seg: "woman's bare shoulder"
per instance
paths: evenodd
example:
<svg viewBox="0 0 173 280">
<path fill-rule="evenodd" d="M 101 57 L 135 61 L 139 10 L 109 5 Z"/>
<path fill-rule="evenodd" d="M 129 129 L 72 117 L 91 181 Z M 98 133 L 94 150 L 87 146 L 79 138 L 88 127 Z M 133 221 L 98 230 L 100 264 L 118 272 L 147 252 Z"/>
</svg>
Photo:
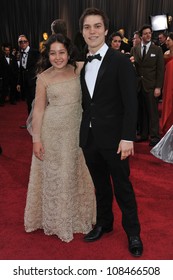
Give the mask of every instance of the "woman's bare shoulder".
<svg viewBox="0 0 173 280">
<path fill-rule="evenodd" d="M 83 61 L 80 61 L 76 62 L 77 67 L 76 72 L 79 76 L 82 68 L 83 68 L 84 62 Z"/>
<path fill-rule="evenodd" d="M 170 56 L 170 50 L 166 50 L 168 51 L 164 52 L 164 58 L 166 58 Z"/>
</svg>

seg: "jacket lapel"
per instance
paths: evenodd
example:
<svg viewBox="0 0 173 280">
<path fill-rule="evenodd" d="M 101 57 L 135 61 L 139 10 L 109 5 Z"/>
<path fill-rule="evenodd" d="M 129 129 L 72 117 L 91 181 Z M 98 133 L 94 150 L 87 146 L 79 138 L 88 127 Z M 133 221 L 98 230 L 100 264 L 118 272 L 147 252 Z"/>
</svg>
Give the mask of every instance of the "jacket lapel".
<svg viewBox="0 0 173 280">
<path fill-rule="evenodd" d="M 141 49 L 141 45 L 140 43 L 137 47 L 137 55 L 140 59 L 141 60 L 142 60 Z"/>
<path fill-rule="evenodd" d="M 91 98 L 90 93 L 89 93 L 87 85 L 85 79 L 85 67 L 87 62 L 86 60 L 80 74 L 81 86 L 84 91 L 88 96 L 91 100 Z"/>
<path fill-rule="evenodd" d="M 111 59 L 111 57 L 115 51 L 116 50 L 114 50 L 111 48 L 109 48 L 106 53 L 99 69 L 96 81 L 94 90 L 93 97 L 94 98 L 97 92 L 98 87 L 106 70 L 110 63 Z"/>
<path fill-rule="evenodd" d="M 151 44 L 146 55 L 146 57 L 151 56 L 153 49 L 153 45 L 151 41 Z M 155 51 L 154 52 L 155 54 Z"/>
<path fill-rule="evenodd" d="M 109 66 L 111 59 L 112 54 L 116 51 L 111 48 L 109 48 L 106 53 L 99 69 L 98 74 L 97 76 L 95 85 L 92 99 L 94 98 L 97 92 L 97 89 L 101 81 L 107 67 Z M 87 62 L 86 61 L 81 71 L 81 85 L 85 92 L 86 93 L 89 95 L 90 99 L 91 99 L 90 93 L 89 93 L 85 79 L 85 66 Z"/>
<path fill-rule="evenodd" d="M 153 49 L 153 44 L 151 41 L 151 44 L 144 58 L 144 62 L 146 59 L 146 58 L 150 57 L 152 53 Z M 140 51 L 140 53 L 141 53 L 141 52 Z M 141 58 L 142 60 L 142 57 Z"/>
</svg>

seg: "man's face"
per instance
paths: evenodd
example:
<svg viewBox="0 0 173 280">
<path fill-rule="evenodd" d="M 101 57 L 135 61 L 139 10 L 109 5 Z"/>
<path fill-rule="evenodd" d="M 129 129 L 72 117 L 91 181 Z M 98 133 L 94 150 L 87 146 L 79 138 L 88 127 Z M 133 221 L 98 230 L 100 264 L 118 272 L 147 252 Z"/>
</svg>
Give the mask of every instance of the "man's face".
<svg viewBox="0 0 173 280">
<path fill-rule="evenodd" d="M 29 44 L 29 43 L 26 37 L 24 36 L 20 36 L 18 39 L 18 44 L 21 50 L 25 50 Z"/>
<path fill-rule="evenodd" d="M 97 15 L 88 15 L 90 16 L 86 16 L 84 20 L 82 33 L 86 43 L 88 45 L 88 49 L 89 49 L 91 53 L 96 53 L 102 46 L 105 42 L 105 37 L 107 34 L 108 30 L 105 30 L 105 28 L 103 20 L 101 16 Z"/>
<path fill-rule="evenodd" d="M 10 53 L 10 48 L 6 47 L 4 49 L 5 56 L 9 57 Z"/>
<path fill-rule="evenodd" d="M 152 33 L 150 29 L 151 28 L 147 28 L 143 30 L 142 35 L 142 40 L 144 44 L 146 44 L 150 42 L 151 41 Z"/>
<path fill-rule="evenodd" d="M 136 45 L 140 44 L 141 40 L 140 36 L 138 34 L 134 34 L 133 41 L 132 39 L 133 43 L 133 46 L 138 46 Z"/>
<path fill-rule="evenodd" d="M 166 42 L 166 37 L 162 34 L 161 33 L 158 37 L 160 44 L 162 44 Z"/>
</svg>

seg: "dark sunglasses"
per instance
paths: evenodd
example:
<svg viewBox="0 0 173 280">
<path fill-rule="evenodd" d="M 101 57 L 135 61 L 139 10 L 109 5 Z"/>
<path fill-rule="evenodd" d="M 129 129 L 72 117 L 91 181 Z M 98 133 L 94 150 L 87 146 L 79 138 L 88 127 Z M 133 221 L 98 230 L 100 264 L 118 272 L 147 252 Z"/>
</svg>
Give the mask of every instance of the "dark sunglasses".
<svg viewBox="0 0 173 280">
<path fill-rule="evenodd" d="M 26 40 L 23 40 L 19 41 L 19 44 L 25 43 L 29 42 Z"/>
</svg>

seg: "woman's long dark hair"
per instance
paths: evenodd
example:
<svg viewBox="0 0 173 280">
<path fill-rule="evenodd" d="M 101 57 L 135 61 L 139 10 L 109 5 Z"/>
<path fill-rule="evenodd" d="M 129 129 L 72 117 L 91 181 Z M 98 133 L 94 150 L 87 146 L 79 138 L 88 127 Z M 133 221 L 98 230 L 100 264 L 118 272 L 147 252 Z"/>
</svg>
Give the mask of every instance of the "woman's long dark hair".
<svg viewBox="0 0 173 280">
<path fill-rule="evenodd" d="M 117 31 L 118 32 L 114 32 L 109 36 L 108 41 L 108 46 L 111 47 L 111 44 L 114 37 L 117 36 L 121 38 L 121 41 L 123 39 L 121 33 Z"/>
<path fill-rule="evenodd" d="M 44 44 L 44 47 L 41 53 L 41 56 L 39 60 L 38 59 L 36 74 L 39 74 L 50 67 L 51 65 L 49 59 L 49 54 L 51 45 L 55 42 L 57 42 L 63 44 L 66 49 L 69 56 L 69 59 L 68 64 L 70 64 L 74 66 L 76 70 L 76 60 L 74 48 L 72 43 L 70 39 L 67 37 L 61 34 L 52 34 Z"/>
</svg>

